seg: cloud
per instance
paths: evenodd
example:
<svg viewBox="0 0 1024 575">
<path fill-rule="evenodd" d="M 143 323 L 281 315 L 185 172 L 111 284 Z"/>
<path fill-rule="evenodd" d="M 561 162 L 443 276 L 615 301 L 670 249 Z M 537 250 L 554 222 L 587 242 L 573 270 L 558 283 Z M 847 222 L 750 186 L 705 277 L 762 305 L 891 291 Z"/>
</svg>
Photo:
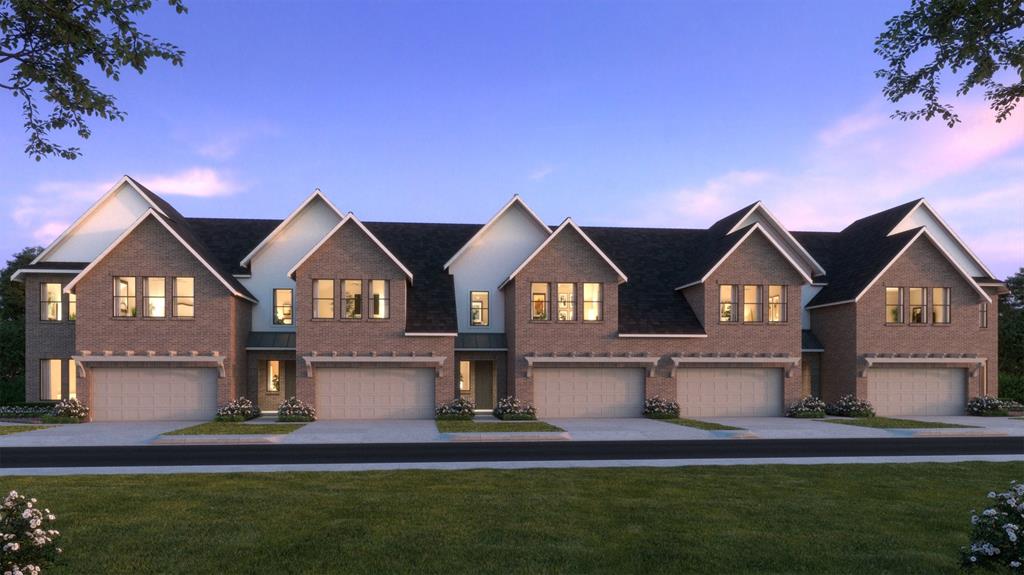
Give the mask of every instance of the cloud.
<svg viewBox="0 0 1024 575">
<path fill-rule="evenodd" d="M 540 181 L 544 179 L 555 171 L 554 167 L 548 166 L 544 166 L 534 170 L 528 174 L 528 179 L 532 181 Z"/>
<path fill-rule="evenodd" d="M 239 190 L 241 186 L 231 178 L 212 168 L 192 168 L 174 174 L 166 175 L 149 175 L 138 178 L 144 185 L 158 194 L 198 197 L 212 197 L 229 195 Z"/>
<path fill-rule="evenodd" d="M 219 161 L 229 160 L 239 154 L 245 145 L 263 137 L 277 135 L 279 131 L 278 127 L 271 123 L 263 121 L 256 121 L 243 128 L 232 129 L 230 128 L 221 130 L 211 137 L 205 138 L 205 142 L 195 149 L 196 153 L 203 157 Z M 203 138 L 203 136 L 188 135 L 189 138 Z"/>
</svg>

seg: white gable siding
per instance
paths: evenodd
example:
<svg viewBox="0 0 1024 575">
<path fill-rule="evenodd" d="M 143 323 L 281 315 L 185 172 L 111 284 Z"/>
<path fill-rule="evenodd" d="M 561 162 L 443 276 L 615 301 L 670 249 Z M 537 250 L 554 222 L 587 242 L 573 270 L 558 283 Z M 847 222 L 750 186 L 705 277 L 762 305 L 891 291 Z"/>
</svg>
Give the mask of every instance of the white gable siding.
<svg viewBox="0 0 1024 575">
<path fill-rule="evenodd" d="M 937 243 L 972 277 L 985 276 L 989 274 L 978 265 L 976 260 L 964 249 L 954 235 L 950 233 L 944 225 L 923 205 L 919 205 L 892 230 L 890 235 L 921 227 L 925 227 Z"/>
<path fill-rule="evenodd" d="M 151 206 L 129 183 L 123 183 L 115 193 L 111 195 L 80 222 L 76 229 L 44 256 L 41 261 L 68 262 L 91 262 L 138 219 Z"/>
<path fill-rule="evenodd" d="M 341 220 L 338 214 L 323 201 L 318 198 L 312 201 L 283 229 L 253 257 L 250 263 L 251 277 L 238 279 L 259 301 L 252 309 L 252 331 L 295 331 L 295 326 L 274 325 L 272 321 L 273 305 L 273 289 L 278 288 L 296 289 L 294 282 L 286 273 Z M 297 305 L 293 316 L 298 317 L 312 312 Z"/>
<path fill-rule="evenodd" d="M 478 332 L 499 333 L 504 332 L 504 306 L 503 295 L 497 288 L 548 236 L 525 209 L 516 204 L 502 214 L 485 233 L 474 239 L 461 256 L 450 266 L 449 271 L 453 274 L 458 318 L 458 331 L 463 332 Z M 489 326 L 469 326 L 469 300 L 471 291 L 489 291 Z"/>
</svg>

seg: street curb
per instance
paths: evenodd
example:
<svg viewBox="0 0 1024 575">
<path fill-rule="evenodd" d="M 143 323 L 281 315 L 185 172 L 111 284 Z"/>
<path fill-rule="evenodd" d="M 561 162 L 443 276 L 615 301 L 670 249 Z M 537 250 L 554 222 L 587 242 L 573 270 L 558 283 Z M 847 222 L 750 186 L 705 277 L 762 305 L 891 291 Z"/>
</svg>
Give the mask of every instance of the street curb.
<svg viewBox="0 0 1024 575">
<path fill-rule="evenodd" d="M 160 435 L 149 443 L 152 445 L 238 445 L 261 444 L 276 444 L 281 442 L 283 435 L 236 435 L 232 436 L 218 435 L 208 435 L 176 436 Z"/>
<path fill-rule="evenodd" d="M 482 432 L 478 433 L 472 432 L 457 432 L 453 433 L 439 433 L 442 441 L 457 442 L 512 442 L 535 441 L 568 441 L 572 439 L 568 432 Z"/>
</svg>

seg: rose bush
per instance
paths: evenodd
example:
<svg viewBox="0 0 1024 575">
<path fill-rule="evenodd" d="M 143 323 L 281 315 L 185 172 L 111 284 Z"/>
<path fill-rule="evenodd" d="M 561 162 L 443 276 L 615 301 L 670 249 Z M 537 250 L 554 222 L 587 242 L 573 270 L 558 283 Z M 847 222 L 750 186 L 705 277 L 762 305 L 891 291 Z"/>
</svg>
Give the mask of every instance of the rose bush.
<svg viewBox="0 0 1024 575">
<path fill-rule="evenodd" d="M 854 395 L 850 394 L 841 397 L 839 400 L 826 406 L 826 413 L 829 415 L 851 417 L 875 417 L 875 411 L 868 400 L 859 399 Z"/>
<path fill-rule="evenodd" d="M 995 397 L 986 395 L 972 398 L 967 405 L 967 413 L 976 416 L 1004 416 L 1008 415 L 1008 407 L 1003 401 Z"/>
<path fill-rule="evenodd" d="M 792 405 L 787 409 L 786 416 L 793 418 L 823 418 L 826 414 L 826 403 L 822 400 L 813 396 L 807 396 Z"/>
<path fill-rule="evenodd" d="M 278 421 L 285 422 L 307 422 L 316 420 L 316 412 L 315 408 L 298 399 L 294 396 L 282 402 L 278 409 Z"/>
<path fill-rule="evenodd" d="M 988 498 L 992 501 L 991 506 L 978 513 L 972 510 L 971 525 L 971 537 L 969 545 L 961 549 L 962 565 L 967 568 L 982 568 L 988 570 L 1008 569 L 1013 573 L 1024 573 L 1024 502 L 1024 484 L 1012 481 L 1007 491 L 999 493 L 993 492 L 988 493 Z"/>
<path fill-rule="evenodd" d="M 659 396 L 655 396 L 645 400 L 643 412 L 644 417 L 655 419 L 671 419 L 679 417 L 680 410 L 679 406 L 676 402 L 664 399 Z"/>
<path fill-rule="evenodd" d="M 47 509 L 40 509 L 35 498 L 29 499 L 12 490 L 0 505 L 0 567 L 4 575 L 10 574 L 37 575 L 42 572 L 42 568 L 52 563 L 62 551 L 56 544 L 56 539 L 61 535 L 58 531 L 47 527 L 57 518 Z"/>
<path fill-rule="evenodd" d="M 215 420 L 218 421 L 231 421 L 236 422 L 243 421 L 255 418 L 261 416 L 261 410 L 251 401 L 244 397 L 240 397 L 231 401 L 227 404 L 219 408 Z"/>
<path fill-rule="evenodd" d="M 517 398 L 509 396 L 500 399 L 493 410 L 493 415 L 497 418 L 503 420 L 536 420 L 536 408 L 531 404 L 521 401 Z"/>
<path fill-rule="evenodd" d="M 470 400 L 462 398 L 457 398 L 444 403 L 436 408 L 435 413 L 436 420 L 469 420 L 473 419 L 474 415 L 475 404 Z"/>
</svg>

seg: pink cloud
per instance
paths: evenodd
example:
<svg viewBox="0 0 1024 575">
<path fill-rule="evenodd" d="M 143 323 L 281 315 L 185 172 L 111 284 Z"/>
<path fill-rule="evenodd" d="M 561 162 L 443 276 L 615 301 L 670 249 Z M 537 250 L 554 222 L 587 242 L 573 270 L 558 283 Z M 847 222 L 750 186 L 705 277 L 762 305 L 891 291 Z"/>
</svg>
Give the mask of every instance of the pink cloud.
<svg viewBox="0 0 1024 575">
<path fill-rule="evenodd" d="M 213 197 L 233 194 L 240 189 L 240 185 L 217 170 L 210 168 L 191 168 L 174 174 L 164 175 L 151 175 L 140 177 L 139 181 L 158 194 L 177 195 L 196 197 Z"/>
</svg>

